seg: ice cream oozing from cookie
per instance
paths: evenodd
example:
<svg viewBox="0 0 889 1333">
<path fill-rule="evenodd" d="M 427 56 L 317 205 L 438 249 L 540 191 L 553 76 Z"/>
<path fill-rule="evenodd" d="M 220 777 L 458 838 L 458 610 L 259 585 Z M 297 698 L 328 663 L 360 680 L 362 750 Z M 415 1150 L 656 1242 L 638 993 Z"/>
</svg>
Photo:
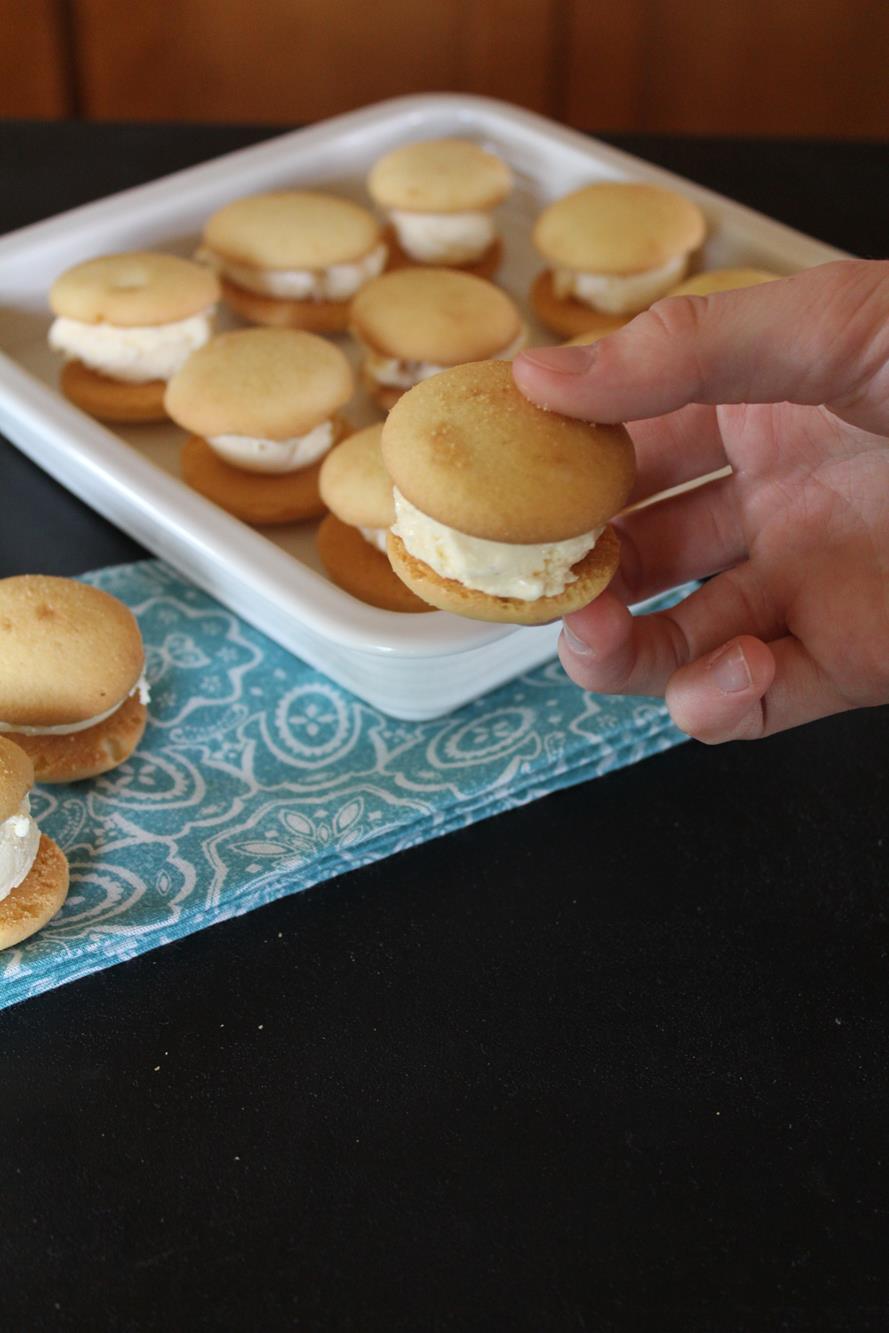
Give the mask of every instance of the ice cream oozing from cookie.
<svg viewBox="0 0 889 1333">
<path fill-rule="evenodd" d="M 349 431 L 339 411 L 354 393 L 353 375 L 344 353 L 324 338 L 299 330 L 263 328 L 225 333 L 195 355 L 167 387 L 166 405 L 171 418 L 191 434 L 182 451 L 182 476 L 193 488 L 244 521 L 259 525 L 292 522 L 316 516 L 325 510 L 317 487 L 321 461 L 330 448 Z"/>
<path fill-rule="evenodd" d="M 193 352 L 210 340 L 220 284 L 205 267 L 180 257 L 152 252 L 135 252 L 101 257 L 78 265 L 59 276 L 50 290 L 50 303 L 56 317 L 49 331 L 49 344 L 66 358 L 61 379 L 62 390 L 74 403 L 103 420 L 127 422 L 164 419 L 163 386 Z"/>
<path fill-rule="evenodd" d="M 225 205 L 207 221 L 197 257 L 219 274 L 226 302 L 250 322 L 324 333 L 339 332 L 345 329 L 349 302 L 364 285 L 384 271 L 388 254 L 377 219 L 366 209 L 349 200 L 320 192 L 289 190 L 244 197 Z"/>
<path fill-rule="evenodd" d="M 389 240 L 392 251 L 392 267 L 414 264 L 462 268 L 484 277 L 491 277 L 499 263 L 501 248 L 493 212 L 512 190 L 512 174 L 507 164 L 497 155 L 468 140 L 447 138 L 407 144 L 393 150 L 376 162 L 368 178 L 368 189 L 376 204 L 385 211 L 390 221 Z"/>
<path fill-rule="evenodd" d="M 477 619 L 538 625 L 587 604 L 608 584 L 618 565 L 619 543 L 609 521 L 625 504 L 634 480 L 634 458 L 630 439 L 622 426 L 597 426 L 541 410 L 524 398 L 515 385 L 508 362 L 493 361 L 459 366 L 412 388 L 394 407 L 382 430 L 383 457 L 394 484 L 395 519 L 386 548 L 394 570 L 416 594 L 439 608 Z"/>
<path fill-rule="evenodd" d="M 598 319 L 625 320 L 668 293 L 684 277 L 691 253 L 703 242 L 707 223 L 698 207 L 688 199 L 662 187 L 639 183 L 602 182 L 582 188 L 552 203 L 541 213 L 534 227 L 533 242 L 548 266 L 533 283 L 531 298 L 537 316 L 555 332 L 567 337 L 580 334 L 595 326 Z"/>
</svg>

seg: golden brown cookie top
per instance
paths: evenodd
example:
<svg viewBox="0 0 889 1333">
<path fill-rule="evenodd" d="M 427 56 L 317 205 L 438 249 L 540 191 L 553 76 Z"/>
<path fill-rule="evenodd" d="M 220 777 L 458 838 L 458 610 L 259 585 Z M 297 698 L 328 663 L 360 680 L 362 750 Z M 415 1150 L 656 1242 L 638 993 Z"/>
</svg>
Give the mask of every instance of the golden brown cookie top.
<svg viewBox="0 0 889 1333">
<path fill-rule="evenodd" d="M 234 200 L 211 216 L 204 228 L 204 244 L 218 254 L 238 263 L 259 268 L 317 270 L 331 265 L 359 261 L 380 242 L 381 226 L 370 211 L 347 199 L 319 192 L 290 190 L 253 195 Z"/>
<path fill-rule="evenodd" d="M 31 759 L 21 748 L 0 734 L 0 825 L 15 814 L 34 784 L 34 773 Z"/>
<path fill-rule="evenodd" d="M 669 292 L 668 296 L 689 295 L 705 295 L 757 285 L 777 280 L 780 275 L 755 268 L 738 267 L 712 270 L 700 273 L 686 279 Z"/>
<path fill-rule="evenodd" d="M 144 650 L 138 625 L 130 609 L 110 594 L 74 580 L 44 575 L 21 575 L 0 580 L 0 721 L 15 726 L 50 726 L 75 724 L 96 717 L 121 704 L 135 687 L 144 668 Z"/>
<path fill-rule="evenodd" d="M 155 252 L 130 252 L 98 257 L 77 265 L 61 274 L 52 285 L 49 296 L 50 306 L 56 315 L 88 323 L 106 322 L 123 327 L 148 326 L 177 322 L 203 312 L 215 305 L 221 295 L 218 280 L 208 268 L 191 260 Z"/>
<path fill-rule="evenodd" d="M 658 267 L 697 248 L 703 240 L 707 225 L 699 207 L 686 198 L 662 187 L 642 183 L 604 182 L 586 186 L 552 203 L 541 213 L 534 227 L 533 240 L 539 251 L 551 265 L 598 273 L 628 274 Z"/>
<path fill-rule="evenodd" d="M 384 356 L 450 366 L 501 354 L 519 337 L 523 326 L 518 308 L 503 291 L 487 280 L 445 268 L 411 267 L 381 275 L 362 288 L 353 300 L 350 312 L 350 331 L 372 350 Z"/>
<path fill-rule="evenodd" d="M 513 182 L 511 169 L 502 159 L 471 141 L 454 138 L 443 138 L 404 145 L 389 152 L 376 162 L 368 178 L 368 191 L 378 205 L 387 209 L 441 213 L 488 210 L 496 206 L 509 194 Z"/>
<path fill-rule="evenodd" d="M 548 412 L 530 403 L 516 388 L 508 362 L 492 361 L 459 366 L 418 384 L 398 401 L 383 426 L 382 447 L 385 464 L 395 486 L 415 507 L 436 520 L 471 536 L 518 545 L 564 541 L 602 526 L 622 508 L 628 498 L 635 475 L 634 453 L 628 434 L 621 425 L 595 425 Z"/>
<path fill-rule="evenodd" d="M 322 498 L 329 509 L 343 522 L 352 526 L 382 529 L 391 526 L 395 519 L 392 495 L 392 481 L 384 464 L 381 445 L 382 424 L 375 424 L 356 433 L 341 442 L 326 456 L 322 464 L 319 481 Z"/>
<path fill-rule="evenodd" d="M 171 418 L 183 428 L 206 438 L 227 433 L 281 441 L 306 433 L 336 413 L 352 396 L 354 385 L 352 371 L 344 354 L 332 343 L 317 335 L 290 329 L 260 328 L 225 332 L 194 353 L 168 384 L 164 403 Z"/>
</svg>

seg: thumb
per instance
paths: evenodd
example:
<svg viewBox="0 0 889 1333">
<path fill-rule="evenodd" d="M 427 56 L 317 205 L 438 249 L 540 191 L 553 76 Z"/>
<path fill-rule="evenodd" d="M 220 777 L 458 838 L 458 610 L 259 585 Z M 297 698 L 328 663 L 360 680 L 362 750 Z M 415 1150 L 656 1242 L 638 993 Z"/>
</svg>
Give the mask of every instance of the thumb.
<svg viewBox="0 0 889 1333">
<path fill-rule="evenodd" d="M 514 378 L 520 390 L 532 401 L 567 415 L 603 422 L 631 421 L 665 414 L 691 403 L 770 403 L 825 404 L 851 423 L 882 434 L 886 431 L 885 380 L 889 375 L 889 262 L 841 261 L 814 268 L 787 279 L 708 296 L 665 298 L 614 334 L 587 346 L 536 348 L 520 353 L 514 361 Z"/>
</svg>

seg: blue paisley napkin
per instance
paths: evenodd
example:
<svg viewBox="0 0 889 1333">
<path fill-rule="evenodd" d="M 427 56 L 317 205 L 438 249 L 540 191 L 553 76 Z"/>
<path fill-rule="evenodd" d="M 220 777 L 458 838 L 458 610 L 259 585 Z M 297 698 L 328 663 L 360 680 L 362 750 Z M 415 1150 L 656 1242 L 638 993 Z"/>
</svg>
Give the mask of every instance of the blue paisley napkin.
<svg viewBox="0 0 889 1333">
<path fill-rule="evenodd" d="M 682 740 L 659 700 L 597 697 L 576 689 L 555 661 L 532 671 L 443 719 L 411 724 L 391 719 L 305 665 L 155 560 L 87 574 L 86 580 L 130 604 L 141 624 L 152 691 L 151 720 L 143 744 L 129 762 L 95 782 L 36 789 L 31 806 L 42 827 L 66 851 L 71 867 L 71 892 L 62 912 L 38 936 L 0 955 L 0 1009 L 356 867 L 669 748 Z"/>
</svg>

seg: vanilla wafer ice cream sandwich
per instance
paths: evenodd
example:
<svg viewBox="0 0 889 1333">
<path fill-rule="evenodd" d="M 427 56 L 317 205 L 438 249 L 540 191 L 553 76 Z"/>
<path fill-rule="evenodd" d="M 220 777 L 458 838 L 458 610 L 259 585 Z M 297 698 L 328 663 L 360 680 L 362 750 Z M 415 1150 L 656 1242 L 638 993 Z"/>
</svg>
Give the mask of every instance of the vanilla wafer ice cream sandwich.
<svg viewBox="0 0 889 1333">
<path fill-rule="evenodd" d="M 239 198 L 220 208 L 206 223 L 197 257 L 219 274 L 226 304 L 251 323 L 292 328 L 318 333 L 341 333 L 346 327 L 349 304 L 358 291 L 386 268 L 387 249 L 382 239 L 380 223 L 369 210 L 343 197 L 312 191 L 284 190 Z"/>
<path fill-rule="evenodd" d="M 69 870 L 66 856 L 51 839 L 40 832 L 31 810 L 30 796 L 35 778 L 32 761 L 24 751 L 7 737 L 0 735 L 0 950 L 15 946 L 36 933 L 54 917 L 66 899 L 69 882 Z"/>
<path fill-rule="evenodd" d="M 502 241 L 497 231 L 494 210 L 510 193 L 513 182 L 511 169 L 500 157 L 469 140 L 446 138 L 406 144 L 390 151 L 375 163 L 368 178 L 368 190 L 375 203 L 385 212 L 390 222 L 385 236 L 390 247 L 390 268 L 412 264 L 429 264 L 440 267 L 458 267 L 482 277 L 493 277 L 502 257 Z"/>
<path fill-rule="evenodd" d="M 547 265 L 532 285 L 531 301 L 538 318 L 554 332 L 568 338 L 602 326 L 602 319 L 626 320 L 671 291 L 685 276 L 691 254 L 701 245 L 707 228 L 704 217 L 697 205 L 673 191 L 645 183 L 603 182 L 586 186 L 550 204 L 539 216 L 533 231 L 534 244 Z"/>
<path fill-rule="evenodd" d="M 388 410 L 405 390 L 447 368 L 466 362 L 490 358 L 511 359 L 520 349 L 526 336 L 521 314 L 509 296 L 489 281 L 450 269 L 416 267 L 384 274 L 366 287 L 353 302 L 349 326 L 363 353 L 362 380 L 381 409 Z"/>
<path fill-rule="evenodd" d="M 70 782 L 97 776 L 119 765 L 134 752 L 145 730 L 149 697 L 142 638 L 134 615 L 122 602 L 105 592 L 78 581 L 43 575 L 21 575 L 0 580 L 0 732 L 26 752 L 40 783 Z"/>
<path fill-rule="evenodd" d="M 323 461 L 320 474 L 321 496 L 329 511 L 319 526 L 316 539 L 322 564 L 333 582 L 359 600 L 381 609 L 399 612 L 427 612 L 434 608 L 414 594 L 393 572 L 386 553 L 388 533 L 395 517 L 391 480 L 383 462 L 381 446 L 381 425 L 377 424 L 355 433 L 335 447 Z"/>
<path fill-rule="evenodd" d="M 166 383 L 192 353 L 212 337 L 213 320 L 220 293 L 218 280 L 207 268 L 190 260 L 156 252 L 133 252 L 103 256 L 83 262 L 61 274 L 51 286 L 49 301 L 55 318 L 48 334 L 51 347 L 66 357 L 59 384 L 64 394 L 81 409 L 103 421 L 125 423 L 165 420 L 163 399 Z"/>
<path fill-rule="evenodd" d="M 318 485 L 321 459 L 350 430 L 339 411 L 353 395 L 354 381 L 349 363 L 339 348 L 320 336 L 293 329 L 254 328 L 223 333 L 190 359 L 168 386 L 166 404 L 170 417 L 191 435 L 182 448 L 181 467 L 184 480 L 194 489 L 246 523 L 274 526 L 315 517 L 324 512 Z"/>
<path fill-rule="evenodd" d="M 438 608 L 479 620 L 529 624 L 546 623 L 586 605 L 604 589 L 618 568 L 619 541 L 608 521 L 624 507 L 634 482 L 635 466 L 631 440 L 622 425 L 592 425 L 532 405 L 516 388 L 508 362 L 492 361 L 462 365 L 419 384 L 404 395 L 388 415 L 382 434 L 383 457 L 393 484 L 395 519 L 386 545 L 393 569 L 416 594 Z"/>
</svg>

